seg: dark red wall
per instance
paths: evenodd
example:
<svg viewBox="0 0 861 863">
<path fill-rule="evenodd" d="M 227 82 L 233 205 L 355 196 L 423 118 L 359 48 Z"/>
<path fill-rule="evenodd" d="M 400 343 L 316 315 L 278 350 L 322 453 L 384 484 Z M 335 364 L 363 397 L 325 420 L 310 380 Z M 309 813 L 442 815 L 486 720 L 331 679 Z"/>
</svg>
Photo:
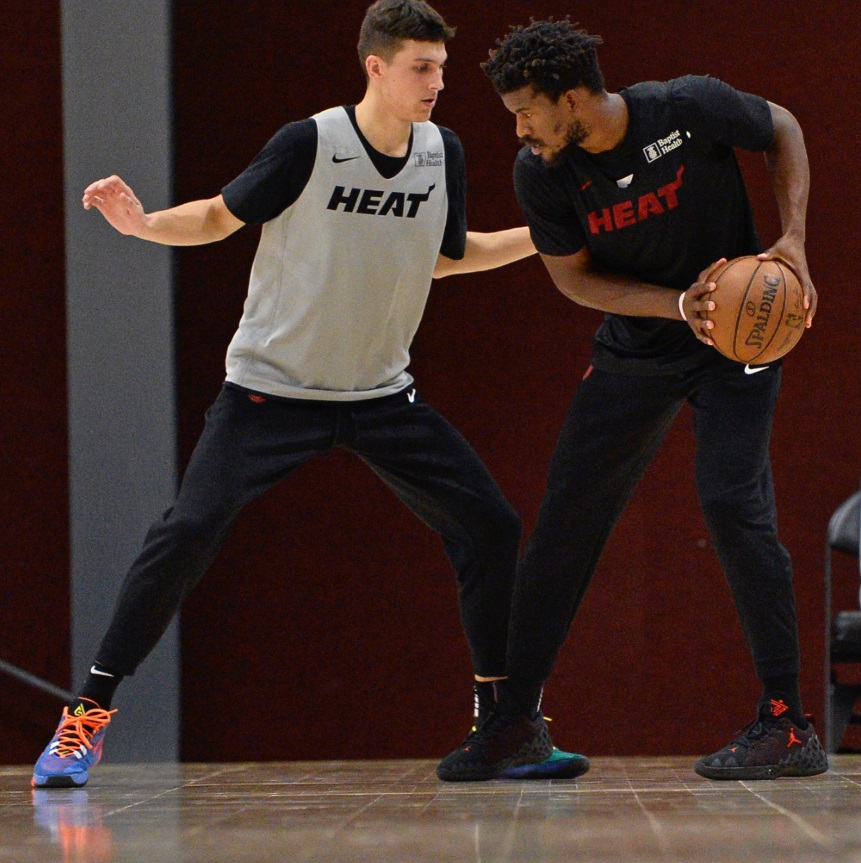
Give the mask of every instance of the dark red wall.
<svg viewBox="0 0 861 863">
<path fill-rule="evenodd" d="M 56 0 L 34 0 L 23 15 L 17 4 L 0 4 L 0 113 L 0 162 L 3 178 L 0 236 L 2 243 L 2 286 L 0 290 L 2 405 L 0 412 L 0 560 L 2 564 L 2 600 L 0 604 L 0 658 L 64 687 L 69 687 L 69 565 L 66 421 L 63 180 L 60 69 L 59 4 Z M 3 740 L 2 762 L 30 761 L 46 743 L 45 732 L 55 726 L 60 708 L 54 699 L 0 673 L 0 736 Z"/>
<path fill-rule="evenodd" d="M 438 543 L 359 462 L 336 452 L 309 465 L 246 511 L 220 557 L 183 612 L 184 758 L 208 760 L 425 756 L 443 755 L 466 730 L 470 669 L 456 614 L 453 578 Z M 719 8 L 674 0 L 655 5 L 608 0 L 578 4 L 581 24 L 605 37 L 602 62 L 611 90 L 647 78 L 709 72 L 791 108 L 805 128 L 813 176 L 808 243 L 811 270 L 822 295 L 818 321 L 786 363 L 785 389 L 772 444 L 783 536 L 794 557 L 809 710 L 822 711 L 822 555 L 828 514 L 857 487 L 861 460 L 857 426 L 861 408 L 857 369 L 859 314 L 850 275 L 860 221 L 852 188 L 860 110 L 849 83 L 857 77 L 858 35 L 854 7 L 763 1 L 750 21 L 751 4 L 730 0 Z M 4 598 L 0 611 L 0 656 L 68 686 L 68 562 L 59 3 L 34 0 L 25 12 L 0 8 L 0 100 L 5 118 L 0 146 L 7 195 L 0 216 L 4 241 L 2 454 Z M 757 688 L 730 601 L 698 511 L 693 488 L 690 417 L 683 414 L 610 543 L 548 690 L 546 705 L 558 743 L 596 754 L 696 753 L 712 748 L 748 719 Z M 598 316 L 558 296 L 537 259 L 494 273 L 437 282 L 413 351 L 413 369 L 425 395 L 468 435 L 531 530 L 558 426 L 584 367 Z M 240 171 L 281 123 L 361 96 L 364 87 L 353 47 L 365 0 L 290 4 L 275 0 L 240 3 L 185 0 L 175 8 L 177 201 L 211 195 Z M 457 130 L 468 154 L 471 227 L 489 231 L 522 222 L 511 190 L 514 125 L 477 66 L 506 25 L 570 10 L 554 2 L 471 4 L 440 0 L 438 7 L 460 31 L 451 45 L 446 89 L 434 119 Z M 182 457 L 187 459 L 223 376 L 223 355 L 240 314 L 257 233 L 249 228 L 222 244 L 179 253 L 177 305 Z M 56 719 L 56 703 L 0 675 L 4 761 L 31 761 Z M 773 240 L 778 226 L 761 157 L 743 159 L 765 240 Z M 851 562 L 842 561 L 841 604 L 855 603 L 856 574 Z M 830 63 L 839 45 L 839 70 Z"/>
<path fill-rule="evenodd" d="M 470 669 L 457 620 L 452 578 L 437 541 L 358 463 L 337 452 L 308 466 L 245 513 L 217 563 L 184 611 L 184 754 L 188 759 L 431 756 L 445 752 L 466 728 Z M 761 3 L 752 21 L 747 3 L 727 2 L 720 9 L 679 1 L 656 5 L 614 1 L 579 3 L 576 14 L 585 27 L 605 37 L 602 62 L 611 90 L 642 79 L 708 72 L 795 111 L 806 131 L 813 176 L 808 250 L 812 272 L 823 296 L 817 324 L 786 363 L 786 384 L 773 445 L 783 536 L 795 559 L 805 665 L 803 684 L 809 708 L 822 713 L 821 563 L 824 529 L 831 510 L 855 488 L 859 476 L 857 346 L 858 307 L 844 295 L 858 223 L 850 182 L 859 109 L 848 88 L 856 15 L 846 6 L 813 21 L 816 4 Z M 702 752 L 748 719 L 758 690 L 730 600 L 698 510 L 693 487 L 691 418 L 684 413 L 615 533 L 547 692 L 546 704 L 558 742 L 598 754 Z M 413 370 L 426 397 L 462 429 L 478 449 L 530 529 L 542 494 L 546 467 L 568 400 L 585 366 L 597 314 L 576 307 L 555 293 L 535 258 L 502 272 L 437 282 L 415 346 Z M 361 96 L 363 87 L 353 47 L 365 2 L 325 2 L 303 7 L 273 1 L 247 4 L 183 3 L 176 9 L 177 198 L 216 194 L 282 123 Z M 488 231 L 522 222 L 509 181 L 516 145 L 513 123 L 477 66 L 509 24 L 569 11 L 557 2 L 470 4 L 440 1 L 438 7 L 460 31 L 450 47 L 446 90 L 433 119 L 458 131 L 468 155 L 471 227 Z M 222 377 L 224 351 L 239 315 L 257 232 L 248 230 L 219 247 L 182 253 L 179 272 L 182 445 L 187 456 Z M 761 156 L 743 160 L 766 242 L 776 236 L 777 221 Z M 838 43 L 842 60 L 839 74 L 826 59 Z"/>
</svg>

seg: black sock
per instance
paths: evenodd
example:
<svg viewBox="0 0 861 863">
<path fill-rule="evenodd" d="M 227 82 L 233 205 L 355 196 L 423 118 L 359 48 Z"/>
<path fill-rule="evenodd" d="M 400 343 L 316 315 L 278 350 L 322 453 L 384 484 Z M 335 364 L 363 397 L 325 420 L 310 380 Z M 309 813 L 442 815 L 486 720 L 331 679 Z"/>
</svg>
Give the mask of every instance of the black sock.
<svg viewBox="0 0 861 863">
<path fill-rule="evenodd" d="M 83 701 L 83 699 L 93 702 L 105 711 L 110 709 L 114 693 L 125 675 L 94 663 L 77 697 L 69 706 L 69 713 L 74 714 L 81 706 L 85 710 L 92 709 L 92 704 Z"/>
<path fill-rule="evenodd" d="M 496 704 L 495 683 L 491 681 L 484 682 L 478 681 L 474 681 L 474 720 L 476 726 L 488 716 Z"/>
<path fill-rule="evenodd" d="M 539 712 L 543 687 L 543 681 L 524 681 L 507 678 L 496 683 L 498 704 L 501 713 L 512 715 L 525 715 L 534 720 Z"/>
<path fill-rule="evenodd" d="M 803 730 L 807 728 L 808 724 L 803 709 L 800 692 L 799 677 L 796 673 L 763 678 L 763 695 L 760 703 L 770 705 L 772 714 L 777 717 L 784 712 L 796 726 Z M 785 705 L 786 710 L 781 706 Z"/>
</svg>

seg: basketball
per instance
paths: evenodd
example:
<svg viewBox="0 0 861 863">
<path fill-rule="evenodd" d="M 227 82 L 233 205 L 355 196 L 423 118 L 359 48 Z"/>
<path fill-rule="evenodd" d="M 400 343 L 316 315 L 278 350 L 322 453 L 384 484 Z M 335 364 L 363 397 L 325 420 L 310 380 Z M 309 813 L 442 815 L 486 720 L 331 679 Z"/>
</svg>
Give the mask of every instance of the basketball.
<svg viewBox="0 0 861 863">
<path fill-rule="evenodd" d="M 791 268 L 779 260 L 760 261 L 754 256 L 744 256 L 729 261 L 718 268 L 710 278 L 718 286 L 711 296 L 717 308 L 707 313 L 707 318 L 715 322 L 710 334 L 716 348 L 726 357 L 745 364 L 768 364 L 787 354 L 799 341 L 805 329 L 804 295 L 800 282 Z"/>
</svg>

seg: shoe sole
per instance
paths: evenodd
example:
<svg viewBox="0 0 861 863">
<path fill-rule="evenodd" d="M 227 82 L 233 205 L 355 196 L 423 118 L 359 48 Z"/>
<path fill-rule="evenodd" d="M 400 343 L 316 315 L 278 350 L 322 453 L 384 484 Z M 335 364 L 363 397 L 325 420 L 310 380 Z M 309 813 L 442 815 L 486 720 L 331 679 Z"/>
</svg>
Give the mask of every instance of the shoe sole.
<svg viewBox="0 0 861 863">
<path fill-rule="evenodd" d="M 590 767 L 590 762 L 585 756 L 563 752 L 556 750 L 549 758 L 542 762 L 511 767 L 508 768 L 501 773 L 499 778 L 508 779 L 567 779 L 576 778 L 586 773 Z"/>
<path fill-rule="evenodd" d="M 503 761 L 481 768 L 474 767 L 461 770 L 452 770 L 438 766 L 436 772 L 438 778 L 443 781 L 452 782 L 486 781 L 500 777 L 513 764 L 519 760 L 514 756 Z"/>
<path fill-rule="evenodd" d="M 770 780 L 785 777 L 804 777 L 820 775 L 827 771 L 827 765 L 810 768 L 801 768 L 791 765 L 765 765 L 754 767 L 739 767 L 713 768 L 698 762 L 694 765 L 694 769 L 697 774 L 713 780 Z"/>
<path fill-rule="evenodd" d="M 87 773 L 77 777 L 69 775 L 59 776 L 40 776 L 35 774 L 31 779 L 31 786 L 38 788 L 56 788 L 83 787 L 88 781 Z"/>
</svg>

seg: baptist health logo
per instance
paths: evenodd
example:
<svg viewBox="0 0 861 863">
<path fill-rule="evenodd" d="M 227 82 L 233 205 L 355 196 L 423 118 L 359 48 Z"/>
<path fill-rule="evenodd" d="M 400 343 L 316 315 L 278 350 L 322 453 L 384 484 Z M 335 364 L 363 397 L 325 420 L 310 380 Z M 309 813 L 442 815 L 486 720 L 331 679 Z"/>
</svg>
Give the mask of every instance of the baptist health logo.
<svg viewBox="0 0 861 863">
<path fill-rule="evenodd" d="M 414 154 L 416 167 L 441 167 L 444 163 L 444 151 L 437 152 L 428 151 L 426 152 L 418 152 Z"/>
<path fill-rule="evenodd" d="M 666 137 L 658 139 L 657 141 L 643 148 L 646 159 L 649 163 L 654 162 L 662 156 L 681 146 L 683 141 L 679 130 L 675 130 Z M 690 138 L 690 133 L 685 131 L 685 136 Z"/>
</svg>

